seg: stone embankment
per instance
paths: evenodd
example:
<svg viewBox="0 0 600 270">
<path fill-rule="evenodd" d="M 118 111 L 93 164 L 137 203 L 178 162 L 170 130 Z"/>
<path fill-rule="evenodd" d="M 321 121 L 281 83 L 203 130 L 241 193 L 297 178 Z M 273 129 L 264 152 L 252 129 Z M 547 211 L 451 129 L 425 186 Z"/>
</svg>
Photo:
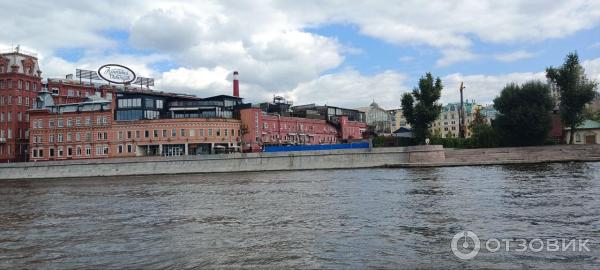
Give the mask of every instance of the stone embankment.
<svg viewBox="0 0 600 270">
<path fill-rule="evenodd" d="M 444 149 L 438 145 L 428 145 L 426 146 L 361 149 L 303 152 L 231 154 L 225 155 L 170 157 L 147 157 L 120 159 L 84 160 L 0 164 L 0 179 L 31 179 L 54 178 L 112 176 L 201 173 L 300 170 L 329 169 L 344 169 L 386 167 L 400 168 L 405 167 L 423 167 L 466 166 L 512 164 L 552 162 L 600 161 L 600 145 L 567 145 L 513 148 L 463 149 Z"/>
</svg>

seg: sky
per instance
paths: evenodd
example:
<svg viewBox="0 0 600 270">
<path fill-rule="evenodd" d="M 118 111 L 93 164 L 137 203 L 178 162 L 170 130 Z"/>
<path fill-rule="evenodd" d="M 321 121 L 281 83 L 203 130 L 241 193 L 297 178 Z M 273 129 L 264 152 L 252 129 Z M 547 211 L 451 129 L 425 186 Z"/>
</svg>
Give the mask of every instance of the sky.
<svg viewBox="0 0 600 270">
<path fill-rule="evenodd" d="M 78 68 L 95 70 L 103 64 L 116 63 L 131 67 L 139 76 L 156 78 L 156 90 L 187 93 L 203 97 L 220 94 L 231 94 L 232 71 L 240 71 L 240 93 L 247 102 L 264 102 L 279 94 L 298 104 L 314 103 L 353 108 L 367 106 L 374 100 L 385 109 L 399 108 L 401 95 L 412 90 L 427 71 L 443 80 L 442 103 L 455 102 L 459 99 L 458 87 L 461 81 L 465 84 L 465 98 L 480 103 L 490 103 L 509 82 L 523 83 L 528 80 L 545 80 L 544 71 L 548 66 L 560 66 L 569 52 L 577 52 L 589 78 L 600 81 L 600 0 L 541 1 L 535 0 L 477 1 L 350 1 L 334 0 L 276 1 L 248 0 L 192 1 L 118 0 L 86 1 L 79 0 L 31 1 L 0 0 L 0 10 L 4 11 L 0 25 L 0 50 L 19 44 L 23 49 L 37 53 L 44 77 L 63 77 Z"/>
</svg>

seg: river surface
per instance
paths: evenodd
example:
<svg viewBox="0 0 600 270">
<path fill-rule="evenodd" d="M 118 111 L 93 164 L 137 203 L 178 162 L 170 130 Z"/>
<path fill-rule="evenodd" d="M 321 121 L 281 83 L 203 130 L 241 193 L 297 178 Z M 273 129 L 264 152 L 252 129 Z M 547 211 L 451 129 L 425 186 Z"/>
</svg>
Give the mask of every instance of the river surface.
<svg viewBox="0 0 600 270">
<path fill-rule="evenodd" d="M 245 268 L 318 268 L 351 269 L 376 268 L 404 269 L 409 268 L 477 268 L 600 269 L 600 163 L 563 163 L 535 165 L 400 169 L 322 170 L 311 171 L 160 176 L 0 181 L 0 269 L 166 269 Z M 450 248 L 453 235 L 464 230 L 473 231 L 481 239 L 500 238 L 550 239 L 554 238 L 587 239 L 589 251 L 496 251 L 482 251 L 473 259 L 463 260 L 454 255 Z"/>
</svg>

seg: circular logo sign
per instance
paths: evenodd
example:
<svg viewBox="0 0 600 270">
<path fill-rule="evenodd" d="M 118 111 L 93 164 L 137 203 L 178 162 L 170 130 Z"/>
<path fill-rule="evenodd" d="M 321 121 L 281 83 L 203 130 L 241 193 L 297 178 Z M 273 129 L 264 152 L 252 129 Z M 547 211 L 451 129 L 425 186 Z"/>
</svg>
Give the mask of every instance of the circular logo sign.
<svg viewBox="0 0 600 270">
<path fill-rule="evenodd" d="M 474 232 L 470 231 L 464 231 L 456 234 L 452 239 L 451 244 L 451 248 L 454 255 L 461 259 L 466 260 L 474 258 L 479 252 L 481 243 L 478 237 Z M 463 241 L 461 245 L 462 249 L 460 249 L 458 243 L 461 239 Z M 468 240 L 469 238 L 472 243 L 472 247 Z M 469 249 L 472 248 L 472 250 Z"/>
<path fill-rule="evenodd" d="M 119 84 L 129 84 L 135 80 L 136 76 L 134 72 L 129 68 L 122 65 L 114 64 L 108 64 L 101 66 L 98 70 L 98 75 L 103 79 L 112 83 Z"/>
</svg>

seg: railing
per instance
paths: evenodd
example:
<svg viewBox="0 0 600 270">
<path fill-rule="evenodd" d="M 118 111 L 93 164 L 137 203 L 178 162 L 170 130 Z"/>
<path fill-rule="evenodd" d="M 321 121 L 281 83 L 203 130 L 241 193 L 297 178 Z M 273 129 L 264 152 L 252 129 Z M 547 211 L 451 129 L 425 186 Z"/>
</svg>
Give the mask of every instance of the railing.
<svg viewBox="0 0 600 270">
<path fill-rule="evenodd" d="M 7 53 L 18 53 L 31 56 L 37 58 L 37 53 L 31 52 L 26 50 L 14 48 L 9 48 L 11 49 L 0 49 L 0 53 L 4 54 Z"/>
</svg>

